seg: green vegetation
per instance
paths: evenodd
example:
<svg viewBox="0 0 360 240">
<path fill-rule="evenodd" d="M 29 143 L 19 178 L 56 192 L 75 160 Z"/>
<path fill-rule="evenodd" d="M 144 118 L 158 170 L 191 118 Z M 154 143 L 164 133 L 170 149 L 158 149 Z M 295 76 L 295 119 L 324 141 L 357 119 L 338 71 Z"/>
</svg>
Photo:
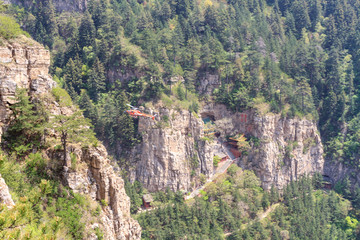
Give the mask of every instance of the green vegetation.
<svg viewBox="0 0 360 240">
<path fill-rule="evenodd" d="M 83 114 L 91 120 L 95 133 L 121 158 L 142 139 L 137 133 L 137 123 L 125 113 L 128 103 L 134 104 L 161 101 L 166 107 L 189 111 L 196 116 L 202 102 L 213 101 L 225 104 L 235 112 L 254 107 L 260 114 L 271 112 L 287 117 L 307 118 L 318 121 L 327 159 L 360 169 L 360 94 L 359 90 L 360 58 L 359 30 L 360 4 L 358 0 L 337 1 L 333 0 L 261 0 L 227 1 L 207 0 L 143 1 L 129 0 L 107 1 L 89 1 L 87 10 L 83 13 L 56 12 L 52 0 L 33 1 L 24 8 L 0 4 L 0 37 L 9 40 L 23 33 L 14 19 L 37 40 L 47 46 L 53 54 L 51 72 L 57 81 L 69 94 L 57 87 L 53 91 L 54 98 L 63 106 L 71 106 L 70 98 L 84 110 Z M 349 211 L 351 204 L 333 192 L 314 190 L 319 185 L 305 178 L 287 187 L 282 198 L 263 191 L 253 173 L 238 170 L 231 165 L 227 176 L 208 186 L 190 207 L 179 197 L 158 197 L 174 204 L 138 216 L 143 227 L 145 239 L 153 238 L 222 239 L 225 232 L 231 232 L 229 239 L 309 239 L 354 239 L 359 231 L 357 210 Z M 84 147 L 92 142 L 93 134 L 84 126 L 90 123 L 80 117 L 81 112 L 55 117 L 47 114 L 24 93 L 20 93 L 17 103 L 13 105 L 14 117 L 4 143 L 6 161 L 1 169 L 19 202 L 28 207 L 11 210 L 3 209 L 0 214 L 5 214 L 0 222 L 4 238 L 37 237 L 41 232 L 50 238 L 82 238 L 83 228 L 81 220 L 83 201 L 44 173 L 48 162 L 39 155 L 30 155 L 46 147 L 42 139 L 44 124 L 49 118 L 63 142 L 52 139 L 57 150 L 66 152 L 68 143 L 76 144 L 90 136 Z M 349 178 L 335 185 L 336 190 L 351 201 L 354 207 L 359 207 L 360 189 L 356 186 L 351 190 Z M 132 212 L 136 212 L 140 203 L 137 199 L 142 193 L 141 187 L 127 187 L 133 203 Z M 258 214 L 277 203 L 277 208 L 267 219 L 256 221 Z M 57 229 L 54 216 L 70 222 L 69 227 L 63 232 Z M 296 142 L 289 142 L 285 150 L 285 158 L 292 158 L 291 151 L 298 146 Z M 193 177 L 199 163 L 197 155 L 189 159 Z M 258 139 L 243 142 L 246 148 L 260 144 Z M 306 153 L 313 143 L 311 139 L 306 141 L 302 151 Z M 70 201 L 77 207 L 71 216 Z M 169 123 L 169 116 L 162 116 L 163 123 Z M 200 183 L 205 181 L 204 175 L 199 175 Z M 52 223 L 43 229 L 43 221 Z M 204 89 L 212 94 L 201 94 Z M 127 167 L 129 163 L 123 160 L 123 166 Z M 30 197 L 23 198 L 22 191 Z M 204 86 L 210 79 L 212 84 Z"/>
<path fill-rule="evenodd" d="M 219 156 L 215 155 L 213 158 L 213 166 L 216 167 L 218 166 L 218 164 L 221 160 Z"/>
<path fill-rule="evenodd" d="M 160 100 L 165 106 L 197 113 L 201 100 L 224 103 L 235 112 L 254 107 L 261 113 L 274 112 L 290 117 L 304 117 L 319 121 L 327 158 L 356 167 L 360 166 L 356 123 L 359 117 L 359 63 L 358 24 L 360 4 L 358 0 L 335 1 L 305 0 L 289 1 L 285 0 L 207 1 L 180 0 L 174 1 L 156 0 L 151 2 L 130 0 L 108 1 L 90 1 L 87 10 L 82 15 L 56 11 L 51 0 L 34 1 L 24 9 L 17 6 L 1 7 L 1 11 L 14 16 L 23 28 L 36 39 L 50 48 L 54 57 L 51 70 L 56 80 L 63 85 L 73 99 L 84 111 L 85 116 L 91 119 L 98 137 L 113 149 L 117 149 L 116 155 L 126 154 L 127 149 L 141 140 L 136 133 L 137 122 L 129 118 L 124 111 L 128 102 L 134 104 Z M 214 83 L 206 89 L 213 95 L 199 93 L 209 79 Z M 9 34 L 19 28 L 15 27 L 8 30 Z M 14 22 L 8 19 L 0 22 Z"/>
<path fill-rule="evenodd" d="M 125 189 L 126 193 L 130 198 L 131 201 L 130 212 L 133 214 L 137 213 L 138 210 L 141 206 L 143 202 L 142 203 L 142 198 L 145 193 L 143 188 L 140 182 L 136 181 L 133 184 L 128 181 L 126 181 L 125 184 Z"/>
<path fill-rule="evenodd" d="M 84 230 L 88 224 L 95 221 L 100 210 L 97 203 L 81 195 L 74 193 L 68 188 L 63 186 L 58 175 L 63 163 L 49 159 L 49 155 L 43 153 L 45 149 L 50 150 L 49 145 L 54 142 L 54 150 L 58 152 L 62 148 L 62 154 L 66 159 L 67 151 L 67 144 L 82 142 L 83 146 L 95 140 L 93 131 L 88 128 L 89 122 L 82 117 L 81 111 L 77 110 L 73 114 L 61 115 L 51 115 L 39 99 L 35 100 L 29 97 L 24 89 L 18 89 L 15 102 L 11 107 L 12 113 L 10 125 L 2 143 L 5 152 L 0 151 L 0 174 L 4 179 L 16 204 L 14 208 L 9 209 L 4 205 L 0 205 L 0 239 L 83 239 L 88 237 L 92 233 Z M 60 89 L 53 89 L 54 96 L 61 106 L 71 108 L 71 99 L 65 91 Z M 61 138 L 60 149 L 56 147 L 59 142 L 51 136 L 45 134 L 51 127 Z M 76 154 L 70 153 L 72 171 L 77 168 Z M 44 96 L 43 103 L 53 102 L 52 96 Z M 101 236 L 101 230 L 97 229 L 95 233 Z"/>
<path fill-rule="evenodd" d="M 325 192 L 314 188 L 321 185 L 321 176 L 316 176 L 312 179 L 306 177 L 296 182 L 292 182 L 285 189 L 282 198 L 274 187 L 269 192 L 263 191 L 258 178 L 251 172 L 242 170 L 234 165 L 228 171 L 228 175 L 223 175 L 214 183 L 208 184 L 205 190 L 201 191 L 201 196 L 185 203 L 179 192 L 175 194 L 168 191 L 164 193 L 156 193 L 157 199 L 163 203 L 159 208 L 137 215 L 137 219 L 143 228 L 142 239 L 225 239 L 224 233 L 228 233 L 226 239 L 276 239 L 282 239 L 281 236 L 287 235 L 289 239 L 308 239 L 310 235 L 312 239 L 355 239 L 360 226 L 349 201 L 342 198 L 333 191 Z M 269 213 L 264 216 L 264 211 L 271 209 Z"/>
<path fill-rule="evenodd" d="M 11 17 L 6 15 L 2 15 L 0 10 L 0 37 L 2 37 L 6 39 L 10 39 L 18 37 L 21 34 L 28 34 L 21 30 L 21 29 L 19 25 L 14 18 Z"/>
<path fill-rule="evenodd" d="M 9 128 L 4 137 L 5 141 L 7 142 L 6 147 L 11 151 L 15 151 L 18 156 L 21 156 L 27 153 L 34 148 L 38 147 L 42 144 L 41 139 L 44 133 L 44 128 L 46 120 L 47 122 L 48 115 L 44 109 L 44 107 L 38 102 L 35 104 L 32 103 L 29 96 L 27 94 L 25 89 L 17 89 L 15 101 L 17 102 L 10 107 L 13 112 L 13 117 L 10 123 Z"/>
<path fill-rule="evenodd" d="M 92 218 L 91 212 L 95 210 L 88 199 L 83 196 L 74 193 L 61 185 L 59 181 L 54 179 L 46 173 L 47 161 L 42 157 L 40 153 L 32 154 L 25 158 L 20 159 L 20 161 L 1 153 L 0 160 L 0 173 L 5 180 L 10 189 L 11 194 L 16 204 L 14 208 L 10 209 L 3 205 L 0 206 L 0 238 L 5 239 L 35 239 L 42 238 L 57 239 L 61 238 L 70 239 L 82 239 L 86 236 L 85 229 L 85 223 Z"/>
</svg>

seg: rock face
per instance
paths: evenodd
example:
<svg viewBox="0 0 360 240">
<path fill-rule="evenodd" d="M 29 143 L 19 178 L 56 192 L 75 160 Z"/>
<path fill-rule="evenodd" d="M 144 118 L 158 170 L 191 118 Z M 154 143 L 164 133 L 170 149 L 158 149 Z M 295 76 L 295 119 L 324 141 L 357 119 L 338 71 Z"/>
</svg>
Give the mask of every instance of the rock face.
<svg viewBox="0 0 360 240">
<path fill-rule="evenodd" d="M 213 117 L 216 125 L 222 136 L 232 136 L 238 134 L 245 134 L 246 137 L 254 139 L 252 147 L 247 156 L 243 156 L 238 164 L 245 168 L 254 170 L 257 176 L 262 180 L 262 184 L 265 189 L 270 189 L 273 184 L 280 189 L 290 181 L 298 179 L 300 176 L 317 172 L 323 173 L 324 164 L 322 143 L 315 122 L 309 120 L 296 118 L 292 119 L 281 117 L 280 114 L 267 114 L 262 116 L 254 111 L 249 111 L 241 113 L 235 113 L 228 111 L 224 105 L 216 104 L 210 104 L 204 107 L 202 114 Z"/>
<path fill-rule="evenodd" d="M 139 225 L 130 215 L 130 202 L 128 197 L 125 192 L 123 180 L 114 171 L 103 145 L 99 144 L 99 147 L 90 147 L 85 150 L 77 146 L 70 147 L 69 151 L 75 154 L 78 164 L 82 167 L 70 169 L 69 161 L 63 162 L 63 153 L 53 150 L 48 150 L 46 154 L 52 160 L 53 164 L 63 170 L 60 174 L 64 183 L 76 192 L 89 195 L 93 200 L 103 200 L 107 202 L 109 206 L 104 207 L 99 221 L 103 227 L 105 239 L 141 239 L 141 229 Z M 55 83 L 48 74 L 48 69 L 50 65 L 50 53 L 37 43 L 24 37 L 23 39 L 17 39 L 14 43 L 8 42 L 6 46 L 0 47 L 0 125 L 1 129 L 0 136 L 6 129 L 9 119 L 10 113 L 9 106 L 14 103 L 15 92 L 16 88 L 24 88 L 28 89 L 33 98 L 37 98 L 44 93 L 48 93 Z M 52 113 L 65 114 L 71 114 L 73 108 L 65 107 L 61 107 L 55 102 L 50 105 Z M 0 177 L 0 198 L 4 202 L 3 193 L 7 191 L 1 178 Z M 7 196 L 6 200 L 10 205 L 13 204 Z"/>
<path fill-rule="evenodd" d="M 49 158 L 57 160 L 64 169 L 62 175 L 64 183 L 70 187 L 74 192 L 88 195 L 94 200 L 101 200 L 106 202 L 108 206 L 104 207 L 100 217 L 102 229 L 105 234 L 106 239 L 141 239 L 141 228 L 137 222 L 130 217 L 130 200 L 125 191 L 124 182 L 114 171 L 107 154 L 105 147 L 102 144 L 97 147 L 90 147 L 84 150 L 78 146 L 69 146 L 68 151 L 75 155 L 78 167 L 71 166 L 71 161 L 64 162 L 63 157 L 63 151 L 48 150 L 47 154 Z"/>
<path fill-rule="evenodd" d="M 262 186 L 267 190 L 273 185 L 280 189 L 289 182 L 297 179 L 301 176 L 318 172 L 322 173 L 324 165 L 323 149 L 317 127 L 315 122 L 304 119 L 290 119 L 282 117 L 278 114 L 259 115 L 254 110 L 241 113 L 235 113 L 228 110 L 223 104 L 209 104 L 203 107 L 201 114 L 203 118 L 209 118 L 214 120 L 216 130 L 220 135 L 219 140 L 225 142 L 227 136 L 234 136 L 238 134 L 244 134 L 248 139 L 253 138 L 252 145 L 247 156 L 242 156 L 237 163 L 244 168 L 253 170 L 262 181 Z M 213 173 L 213 157 L 219 144 L 216 139 L 211 142 L 203 140 L 204 132 L 204 124 L 202 119 L 191 116 L 188 111 L 182 111 L 170 110 L 162 108 L 159 112 L 161 117 L 167 116 L 169 122 L 165 124 L 163 120 L 156 122 L 150 119 L 140 118 L 139 123 L 139 131 L 142 135 L 143 142 L 134 149 L 132 158 L 131 169 L 132 180 L 140 180 L 149 191 L 163 190 L 169 187 L 173 190 L 190 190 L 197 186 L 196 177 L 201 173 L 210 178 Z M 194 158 L 197 162 L 197 167 L 193 168 Z"/>
<path fill-rule="evenodd" d="M 8 186 L 6 184 L 4 179 L 3 179 L 0 174 L 0 204 L 4 204 L 9 208 L 11 208 L 16 205 L 15 204 L 13 201 L 8 189 Z"/>
<path fill-rule="evenodd" d="M 0 47 L 0 130 L 0 137 L 9 119 L 9 112 L 10 114 L 9 106 L 14 103 L 15 99 L 16 88 L 26 88 L 33 94 L 38 94 L 48 92 L 55 84 L 55 83 L 48 74 L 48 68 L 50 64 L 50 53 L 36 42 L 26 38 L 19 38 L 15 43 L 9 43 L 4 47 Z"/>
<path fill-rule="evenodd" d="M 133 150 L 133 156 L 134 162 L 131 164 L 133 167 L 130 172 L 132 176 L 132 180 L 138 180 L 143 183 L 145 187 L 151 191 L 164 190 L 168 187 L 174 191 L 181 190 L 189 190 L 199 184 L 195 178 L 201 174 L 210 177 L 213 172 L 213 147 L 208 142 L 200 140 L 203 135 L 203 124 L 202 120 L 184 110 L 179 111 L 162 108 L 159 112 L 162 119 L 169 119 L 165 121 L 158 117 L 157 121 L 147 118 L 139 118 L 139 131 L 142 135 L 142 143 Z"/>
<path fill-rule="evenodd" d="M 214 89 L 220 86 L 221 85 L 220 76 L 217 74 L 210 74 L 206 72 L 203 77 L 202 75 L 197 82 L 198 84 L 197 88 L 198 92 L 202 94 L 203 95 L 210 95 L 213 93 Z"/>
<path fill-rule="evenodd" d="M 360 186 L 360 176 L 358 168 L 357 168 L 343 164 L 345 163 L 340 162 L 332 161 L 330 159 L 326 160 L 325 159 L 324 170 L 324 174 L 323 174 L 326 178 L 326 180 L 331 182 L 332 184 L 336 184 L 337 182 L 342 181 L 347 178 L 352 182 L 351 187 L 354 189 L 359 186 Z"/>
</svg>

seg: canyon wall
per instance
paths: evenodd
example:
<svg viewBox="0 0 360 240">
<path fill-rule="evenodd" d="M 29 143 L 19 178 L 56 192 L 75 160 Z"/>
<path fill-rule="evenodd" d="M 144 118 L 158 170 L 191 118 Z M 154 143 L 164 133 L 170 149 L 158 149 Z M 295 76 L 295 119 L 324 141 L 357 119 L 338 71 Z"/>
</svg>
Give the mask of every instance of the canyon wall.
<svg viewBox="0 0 360 240">
<path fill-rule="evenodd" d="M 316 172 L 323 173 L 324 164 L 323 149 L 319 132 L 318 133 L 316 122 L 305 119 L 283 117 L 279 114 L 268 113 L 266 114 L 260 114 L 253 110 L 240 113 L 235 113 L 228 110 L 224 105 L 218 104 L 209 104 L 204 106 L 202 114 L 213 117 L 218 130 L 222 137 L 229 136 L 233 136 L 237 134 L 244 134 L 249 139 L 253 139 L 251 148 L 246 155 L 242 156 L 238 164 L 244 168 L 254 170 L 256 174 L 262 181 L 262 186 L 266 189 L 270 189 L 272 185 L 280 189 L 290 181 L 298 179 L 301 175 L 312 174 Z"/>
<path fill-rule="evenodd" d="M 51 147 L 43 154 L 51 159 L 52 166 L 48 166 L 49 170 L 57 173 L 57 169 L 60 169 L 60 177 L 63 183 L 76 192 L 88 195 L 91 199 L 100 201 L 101 200 L 105 201 L 109 204 L 104 207 L 99 219 L 99 223 L 103 230 L 105 239 L 141 239 L 141 229 L 139 225 L 130 215 L 130 201 L 125 192 L 123 180 L 114 171 L 104 147 L 99 143 L 97 147 L 82 148 L 76 145 L 70 146 L 68 150 L 73 153 L 76 157 L 79 167 L 75 168 L 71 165 L 71 161 L 63 161 L 63 152 L 62 152 Z M 0 47 L 0 136 L 5 132 L 11 116 L 10 107 L 15 101 L 16 88 L 26 88 L 33 99 L 41 99 L 42 96 L 48 94 L 52 87 L 56 85 L 48 74 L 48 69 L 50 65 L 50 53 L 39 44 L 32 40 L 25 37 L 21 37 Z M 67 107 L 62 107 L 55 101 L 44 102 L 46 108 L 50 110 L 52 114 L 72 114 L 75 109 L 75 106 Z"/>
<path fill-rule="evenodd" d="M 138 180 L 143 183 L 145 187 L 151 191 L 164 190 L 168 187 L 174 191 L 181 190 L 189 190 L 197 186 L 199 183 L 196 177 L 203 173 L 207 177 L 211 176 L 213 172 L 213 151 L 214 147 L 209 143 L 201 139 L 203 135 L 203 123 L 201 119 L 188 111 L 184 110 L 177 111 L 164 108 L 160 108 L 158 112 L 159 115 L 155 121 L 149 118 L 139 118 L 139 131 L 142 135 L 142 143 L 135 147 L 131 158 L 133 162 L 131 163 L 132 167 L 130 172 L 132 180 Z"/>
<path fill-rule="evenodd" d="M 312 174 L 316 172 L 323 173 L 324 163 L 322 145 L 316 122 L 304 119 L 282 117 L 280 114 L 274 114 L 270 113 L 262 115 L 253 110 L 237 113 L 230 111 L 223 105 L 216 103 L 204 105 L 200 113 L 202 117 L 214 120 L 215 127 L 220 137 L 209 141 L 204 138 L 204 124 L 201 118 L 197 117 L 184 110 L 179 111 L 160 108 L 158 112 L 157 122 L 146 118 L 139 118 L 139 131 L 142 135 L 143 141 L 133 151 L 131 172 L 132 180 L 140 180 L 149 191 L 163 190 L 168 187 L 173 190 L 190 190 L 197 186 L 196 177 L 201 173 L 210 178 L 213 173 L 213 157 L 221 142 L 226 142 L 226 137 L 244 133 L 252 145 L 247 155 L 243 155 L 238 161 L 239 166 L 248 169 L 254 170 L 256 174 L 261 180 L 263 188 L 268 189 L 273 185 L 280 189 L 292 180 L 296 180 L 303 175 Z M 190 163 L 196 159 L 198 167 L 194 168 Z M 166 115 L 167 123 L 161 120 Z"/>
</svg>

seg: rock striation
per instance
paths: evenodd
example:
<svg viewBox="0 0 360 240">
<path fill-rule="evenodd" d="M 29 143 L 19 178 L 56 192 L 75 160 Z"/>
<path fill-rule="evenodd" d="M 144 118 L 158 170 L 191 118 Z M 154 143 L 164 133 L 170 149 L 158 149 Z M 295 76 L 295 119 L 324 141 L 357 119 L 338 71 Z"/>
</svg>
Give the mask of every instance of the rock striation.
<svg viewBox="0 0 360 240">
<path fill-rule="evenodd" d="M 16 42 L 6 44 L 6 46 L 0 47 L 0 140 L 4 129 L 9 120 L 9 116 L 10 112 L 9 107 L 15 100 L 16 88 L 24 88 L 29 89 L 30 94 L 39 94 L 47 92 L 55 85 L 55 83 L 48 74 L 48 69 L 50 62 L 50 53 L 39 44 L 32 40 L 21 36 Z"/>
<path fill-rule="evenodd" d="M 132 157 L 133 161 L 131 164 L 132 168 L 130 169 L 131 179 L 140 181 L 150 191 L 164 190 L 168 187 L 174 191 L 181 190 L 187 191 L 195 187 L 200 183 L 196 177 L 203 173 L 207 178 L 211 176 L 213 172 L 213 149 L 212 145 L 201 138 L 203 135 L 203 123 L 201 119 L 195 116 L 188 111 L 182 110 L 178 111 L 159 107 L 157 122 L 147 118 L 140 118 L 138 131 L 142 134 L 142 143 L 137 146 L 133 150 Z"/>
<path fill-rule="evenodd" d="M 141 229 L 139 225 L 130 215 L 130 201 L 125 192 L 123 180 L 114 171 L 103 145 L 99 144 L 99 146 L 85 149 L 78 146 L 71 146 L 69 152 L 75 154 L 78 163 L 80 167 L 76 168 L 70 165 L 71 161 L 64 162 L 62 153 L 57 150 L 51 149 L 47 150 L 46 155 L 52 160 L 51 163 L 55 166 L 48 166 L 55 168 L 60 169 L 60 175 L 64 183 L 76 192 L 89 195 L 94 200 L 105 201 L 109 204 L 103 208 L 99 222 L 103 229 L 105 239 L 141 239 Z M 48 69 L 50 65 L 50 53 L 39 44 L 25 37 L 21 37 L 0 47 L 0 137 L 6 129 L 11 113 L 9 107 L 15 100 L 16 88 L 26 88 L 33 99 L 40 99 L 40 95 L 48 93 L 56 84 L 48 74 Z M 56 102 L 46 103 L 53 113 L 62 114 L 71 114 L 73 107 L 62 107 Z M 10 205 L 14 203 L 8 199 L 12 197 L 1 198 L 7 190 L 7 187 L 0 177 L 0 199 L 5 199 Z"/>
<path fill-rule="evenodd" d="M 262 115 L 253 110 L 240 113 L 235 113 L 227 109 L 224 104 L 206 104 L 201 111 L 202 118 L 209 118 L 213 120 L 216 130 L 220 137 L 211 141 L 204 141 L 204 124 L 201 118 L 195 117 L 187 111 L 170 110 L 165 108 L 158 108 L 160 117 L 157 122 L 144 118 L 139 118 L 139 131 L 142 135 L 143 141 L 133 151 L 130 173 L 131 179 L 140 181 L 150 191 L 164 190 L 168 187 L 174 191 L 181 190 L 189 191 L 197 187 L 199 174 L 203 174 L 209 179 L 213 174 L 213 157 L 220 144 L 226 142 L 226 137 L 244 134 L 248 139 L 252 139 L 251 148 L 246 156 L 239 157 L 238 164 L 244 168 L 253 170 L 261 180 L 264 189 L 270 189 L 272 185 L 280 189 L 290 181 L 295 180 L 304 175 L 310 175 L 316 172 L 323 173 L 324 163 L 322 145 L 316 122 L 304 119 L 282 117 L 280 114 L 268 114 Z M 194 160 L 198 162 L 194 168 Z M 165 115 L 166 123 L 162 120 Z"/>
<path fill-rule="evenodd" d="M 64 162 L 63 157 L 63 152 L 52 149 L 48 150 L 47 154 L 50 159 L 56 159 L 58 164 L 63 168 L 62 177 L 64 184 L 70 187 L 74 192 L 88 195 L 94 200 L 106 202 L 108 206 L 103 206 L 103 210 L 100 216 L 102 229 L 107 239 L 141 239 L 141 228 L 137 222 L 130 217 L 130 200 L 125 191 L 123 179 L 119 175 L 115 173 L 107 154 L 105 147 L 101 145 L 84 149 L 76 145 L 72 145 L 67 149 L 76 157 L 77 167 L 71 165 L 71 161 Z"/>
<path fill-rule="evenodd" d="M 255 170 L 256 175 L 262 180 L 262 186 L 266 189 L 270 189 L 272 185 L 280 189 L 290 181 L 295 180 L 304 175 L 310 175 L 316 172 L 323 173 L 324 166 L 323 149 L 320 136 L 317 127 L 316 122 L 305 119 L 291 118 L 282 117 L 280 114 L 268 114 L 262 115 L 252 110 L 240 113 L 234 113 L 228 110 L 225 105 L 217 104 L 209 104 L 204 107 L 202 114 L 213 117 L 218 130 L 222 137 L 231 136 L 238 134 L 244 134 L 248 139 L 253 138 L 252 148 L 248 151 L 248 155 L 240 158 L 239 165 L 247 169 Z"/>
</svg>

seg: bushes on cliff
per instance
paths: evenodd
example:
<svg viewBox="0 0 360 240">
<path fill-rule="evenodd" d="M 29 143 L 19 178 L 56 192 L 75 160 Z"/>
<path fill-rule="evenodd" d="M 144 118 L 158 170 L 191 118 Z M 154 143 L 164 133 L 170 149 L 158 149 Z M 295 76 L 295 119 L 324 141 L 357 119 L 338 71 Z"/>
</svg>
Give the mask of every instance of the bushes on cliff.
<svg viewBox="0 0 360 240">
<path fill-rule="evenodd" d="M 13 209 L 8 209 L 4 205 L 0 205 L 0 239 L 35 239 L 39 238 L 58 239 L 81 239 L 85 236 L 84 231 L 85 221 L 83 218 L 87 213 L 87 211 L 94 211 L 89 205 L 88 200 L 83 196 L 76 194 L 65 188 L 57 181 L 50 178 L 46 173 L 44 165 L 45 161 L 40 154 L 32 154 L 26 160 L 26 164 L 22 164 L 14 159 L 10 158 L 3 153 L 0 153 L 0 173 L 9 187 L 13 199 L 16 205 Z"/>
<path fill-rule="evenodd" d="M 28 34 L 21 30 L 20 26 L 19 25 L 15 20 L 15 19 L 9 16 L 0 13 L 0 37 L 7 39 L 15 38 L 22 34 L 28 35 Z"/>
<path fill-rule="evenodd" d="M 25 89 L 17 89 L 16 93 L 15 104 L 11 105 L 10 109 L 12 110 L 12 118 L 10 122 L 8 130 L 4 136 L 5 142 L 6 147 L 12 151 L 14 150 L 18 156 L 22 156 L 30 150 L 34 148 L 38 148 L 42 145 L 41 140 L 43 136 L 45 127 L 45 123 L 47 119 L 47 114 L 40 102 L 35 103 L 37 104 L 32 103 Z"/>
</svg>

